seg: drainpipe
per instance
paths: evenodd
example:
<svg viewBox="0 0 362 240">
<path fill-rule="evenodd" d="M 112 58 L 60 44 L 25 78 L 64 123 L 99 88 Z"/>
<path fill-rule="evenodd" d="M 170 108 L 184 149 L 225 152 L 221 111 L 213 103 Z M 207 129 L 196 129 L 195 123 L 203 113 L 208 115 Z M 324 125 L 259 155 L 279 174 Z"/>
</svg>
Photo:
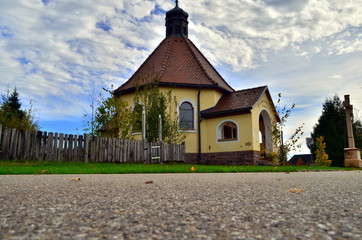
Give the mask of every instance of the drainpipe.
<svg viewBox="0 0 362 240">
<path fill-rule="evenodd" d="M 197 125 L 198 131 L 198 164 L 200 164 L 202 160 L 201 143 L 201 118 L 200 101 L 200 96 L 201 90 L 199 87 L 198 92 L 197 100 L 198 116 L 197 121 L 198 127 Z"/>
</svg>

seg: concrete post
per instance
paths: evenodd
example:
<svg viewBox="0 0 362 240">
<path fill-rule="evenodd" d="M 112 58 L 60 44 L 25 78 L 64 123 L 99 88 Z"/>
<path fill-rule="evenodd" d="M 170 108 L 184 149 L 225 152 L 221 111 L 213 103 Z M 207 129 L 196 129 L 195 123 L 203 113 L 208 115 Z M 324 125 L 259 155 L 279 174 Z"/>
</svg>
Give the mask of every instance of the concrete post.
<svg viewBox="0 0 362 240">
<path fill-rule="evenodd" d="M 347 130 L 348 138 L 348 148 L 344 148 L 345 166 L 348 167 L 357 167 L 361 168 L 362 166 L 362 161 L 360 155 L 360 149 L 355 148 L 354 136 L 353 135 L 353 123 L 352 119 L 353 115 L 353 107 L 354 106 L 350 105 L 350 100 L 349 95 L 345 95 L 343 105 L 345 109 L 346 121 Z"/>
<path fill-rule="evenodd" d="M 349 95 L 345 95 L 344 98 L 345 99 L 343 103 L 345 110 L 346 120 L 348 139 L 348 147 L 351 148 L 355 148 L 355 143 L 354 141 L 352 120 L 353 112 L 353 107 L 354 106 L 350 105 L 350 100 Z"/>
<path fill-rule="evenodd" d="M 159 142 L 162 142 L 162 117 L 160 114 L 158 117 L 159 122 L 158 120 L 158 128 Z"/>
<path fill-rule="evenodd" d="M 144 108 L 142 111 L 142 140 L 145 140 L 146 138 L 146 114 Z"/>
</svg>

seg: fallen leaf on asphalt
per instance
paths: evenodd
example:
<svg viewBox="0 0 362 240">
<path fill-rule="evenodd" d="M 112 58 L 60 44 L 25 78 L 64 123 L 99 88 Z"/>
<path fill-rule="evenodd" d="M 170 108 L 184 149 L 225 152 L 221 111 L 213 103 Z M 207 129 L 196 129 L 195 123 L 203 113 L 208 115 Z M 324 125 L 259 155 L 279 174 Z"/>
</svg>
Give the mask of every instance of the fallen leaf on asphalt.
<svg viewBox="0 0 362 240">
<path fill-rule="evenodd" d="M 145 181 L 145 184 L 152 184 L 154 182 L 152 181 Z"/>
<path fill-rule="evenodd" d="M 305 191 L 306 191 L 306 189 L 292 188 L 287 190 L 290 192 L 295 193 L 299 193 Z"/>
<path fill-rule="evenodd" d="M 74 177 L 76 178 L 72 178 L 69 180 L 74 181 L 78 181 L 82 180 L 78 177 Z"/>
</svg>

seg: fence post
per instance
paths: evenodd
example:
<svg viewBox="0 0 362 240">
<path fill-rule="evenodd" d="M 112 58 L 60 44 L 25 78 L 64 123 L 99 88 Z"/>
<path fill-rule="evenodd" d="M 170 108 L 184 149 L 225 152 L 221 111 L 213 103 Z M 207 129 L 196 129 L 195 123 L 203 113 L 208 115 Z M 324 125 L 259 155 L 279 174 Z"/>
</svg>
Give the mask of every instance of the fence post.
<svg viewBox="0 0 362 240">
<path fill-rule="evenodd" d="M 73 138 L 73 142 L 72 140 L 73 144 L 72 159 L 73 163 L 74 162 L 78 161 L 78 156 L 77 152 L 78 146 L 78 135 L 74 135 Z"/>
<path fill-rule="evenodd" d="M 123 156 L 124 148 L 124 139 L 120 139 L 120 150 L 119 148 L 120 161 L 121 163 L 124 162 L 124 154 Z"/>
<path fill-rule="evenodd" d="M 18 133 L 18 139 L 17 154 L 16 158 L 22 160 L 24 160 L 24 155 L 25 145 L 24 147 L 25 139 L 25 132 L 24 130 L 20 130 Z"/>
<path fill-rule="evenodd" d="M 41 153 L 42 137 L 42 133 L 41 131 L 37 131 L 33 136 L 35 151 L 35 159 L 37 160 L 41 160 Z"/>
<path fill-rule="evenodd" d="M 24 142 L 24 152 L 23 156 L 24 160 L 28 160 L 29 156 L 30 144 L 30 133 L 29 131 L 25 131 Z"/>
<path fill-rule="evenodd" d="M 87 163 L 88 163 L 88 158 L 89 144 L 88 146 L 89 142 L 89 138 L 88 134 L 84 134 L 84 162 Z"/>
<path fill-rule="evenodd" d="M 2 133 L 3 133 L 2 129 L 2 125 L 0 123 L 0 153 L 2 153 L 2 140 L 1 142 L 2 138 Z M 0 158 L 1 160 L 1 156 L 0 154 Z"/>
<path fill-rule="evenodd" d="M 45 158 L 49 161 L 52 161 L 53 160 L 53 156 L 52 152 L 53 148 L 53 133 L 51 132 L 48 133 L 47 145 L 46 149 L 47 153 L 47 158 Z"/>
<path fill-rule="evenodd" d="M 160 150 L 159 155 L 160 159 L 160 163 L 164 163 L 166 159 L 164 157 L 164 149 L 165 151 L 164 147 L 164 143 L 162 142 L 160 142 L 160 147 L 159 152 Z"/>
<path fill-rule="evenodd" d="M 92 138 L 90 142 L 91 144 L 91 160 L 92 162 L 96 162 L 96 152 L 97 140 L 96 142 L 97 137 L 95 136 L 90 137 Z"/>
<path fill-rule="evenodd" d="M 100 137 L 96 136 L 98 137 L 95 137 L 94 148 L 94 155 L 95 153 L 94 157 L 95 157 L 94 161 L 99 162 L 100 162 L 100 149 L 99 151 L 100 147 Z"/>
<path fill-rule="evenodd" d="M 2 126 L 0 123 L 0 150 L 1 152 L 1 147 L 2 133 Z"/>
<path fill-rule="evenodd" d="M 74 145 L 73 139 L 73 137 L 74 139 L 73 134 L 69 134 L 68 145 L 68 161 L 72 161 L 73 159 L 73 151 L 74 147 L 73 143 Z"/>
<path fill-rule="evenodd" d="M 46 150 L 47 144 L 48 134 L 47 132 L 43 132 L 42 141 L 41 155 L 41 159 L 44 161 L 46 160 Z"/>
<path fill-rule="evenodd" d="M 32 137 L 35 133 L 35 131 L 26 131 L 25 140 L 26 147 L 25 152 L 26 150 L 26 155 L 24 160 L 35 160 L 34 153 L 34 142 L 32 142 Z"/>
<path fill-rule="evenodd" d="M 58 161 L 58 156 L 59 140 L 59 135 L 56 131 L 56 133 L 54 133 L 53 144 L 52 153 L 53 151 L 53 161 Z"/>
<path fill-rule="evenodd" d="M 15 160 L 16 156 L 16 149 L 17 137 L 16 139 L 17 133 L 17 129 L 12 129 L 11 134 L 10 149 L 10 153 L 9 155 L 11 160 Z"/>
<path fill-rule="evenodd" d="M 112 162 L 113 146 L 113 140 L 112 138 L 108 138 L 107 141 L 107 162 Z"/>
<path fill-rule="evenodd" d="M 5 127 L 3 132 L 2 147 L 2 159 L 8 159 L 8 146 L 9 136 L 9 132 L 8 128 Z"/>
</svg>

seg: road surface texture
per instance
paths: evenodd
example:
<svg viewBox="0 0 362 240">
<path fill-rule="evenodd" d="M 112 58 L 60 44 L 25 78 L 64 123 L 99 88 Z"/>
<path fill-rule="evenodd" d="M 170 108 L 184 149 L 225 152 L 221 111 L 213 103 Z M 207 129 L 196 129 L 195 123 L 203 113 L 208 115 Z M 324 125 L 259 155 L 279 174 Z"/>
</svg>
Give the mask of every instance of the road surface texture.
<svg viewBox="0 0 362 240">
<path fill-rule="evenodd" d="M 85 175 L 36 175 L 0 176 L 0 239 L 323 239 L 362 239 L 362 172 L 347 172 L 264 173 L 194 174 Z M 79 177 L 79 181 L 72 179 Z"/>
</svg>

